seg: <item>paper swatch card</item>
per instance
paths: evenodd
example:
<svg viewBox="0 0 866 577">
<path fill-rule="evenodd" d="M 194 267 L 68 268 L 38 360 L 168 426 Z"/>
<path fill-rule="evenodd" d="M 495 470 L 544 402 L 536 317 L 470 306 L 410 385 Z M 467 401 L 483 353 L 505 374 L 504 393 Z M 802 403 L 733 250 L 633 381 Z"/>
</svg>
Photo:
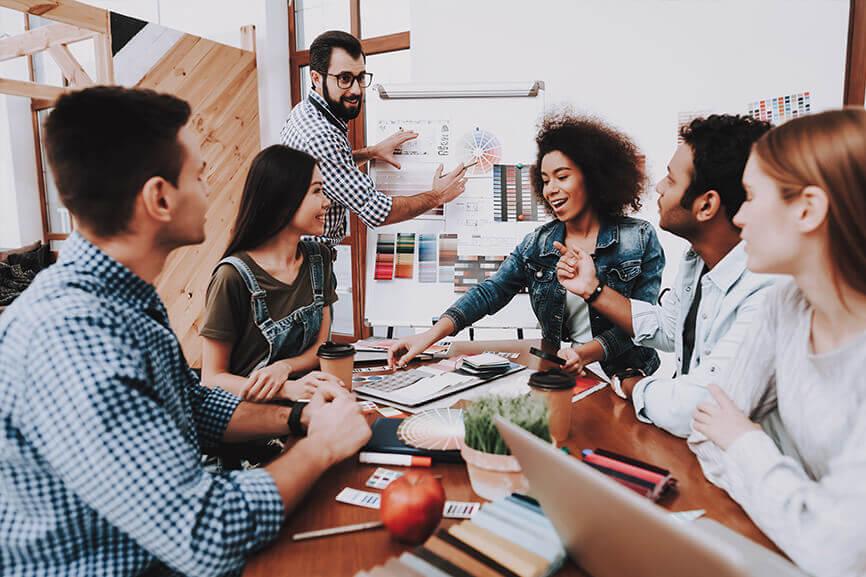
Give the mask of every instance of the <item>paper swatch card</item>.
<svg viewBox="0 0 866 577">
<path fill-rule="evenodd" d="M 376 469 L 376 470 L 366 482 L 365 486 L 376 489 L 384 489 L 392 482 L 402 476 L 404 473 L 380 467 Z"/>
<path fill-rule="evenodd" d="M 346 486 L 336 497 L 337 502 L 373 509 L 380 509 L 380 494 L 357 490 Z"/>
<path fill-rule="evenodd" d="M 480 503 L 475 502 L 446 501 L 443 513 L 444 518 L 468 519 L 472 518 L 477 513 L 480 508 Z"/>
</svg>

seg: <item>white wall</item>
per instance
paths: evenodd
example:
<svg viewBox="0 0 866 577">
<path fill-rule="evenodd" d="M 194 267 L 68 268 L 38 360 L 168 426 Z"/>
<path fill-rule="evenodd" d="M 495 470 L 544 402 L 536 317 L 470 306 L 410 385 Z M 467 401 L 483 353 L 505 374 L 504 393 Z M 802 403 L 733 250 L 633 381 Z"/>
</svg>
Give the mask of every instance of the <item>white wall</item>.
<svg viewBox="0 0 866 577">
<path fill-rule="evenodd" d="M 530 5 L 520 0 L 441 0 L 434 2 L 414 0 L 411 7 L 413 82 L 456 82 L 537 79 L 545 81 L 547 108 L 568 104 L 578 111 L 595 114 L 630 134 L 646 154 L 652 182 L 663 177 L 668 160 L 675 148 L 678 112 L 697 109 L 744 114 L 750 101 L 811 90 L 813 110 L 842 106 L 849 4 L 846 0 L 538 0 Z M 672 284 L 685 243 L 663 231 L 661 237 L 669 263 L 664 276 L 665 286 Z M 649 193 L 641 216 L 657 224 L 655 192 Z"/>
<path fill-rule="evenodd" d="M 35 151 L 33 140 L 29 99 L 14 96 L 0 95 L 0 248 L 14 248 L 41 239 L 42 233 L 36 174 Z M 0 32 L 11 35 L 25 31 L 23 15 L 12 10 L 0 9 Z M 0 63 L 0 77 L 22 80 L 29 80 L 25 59 L 16 59 Z"/>
</svg>

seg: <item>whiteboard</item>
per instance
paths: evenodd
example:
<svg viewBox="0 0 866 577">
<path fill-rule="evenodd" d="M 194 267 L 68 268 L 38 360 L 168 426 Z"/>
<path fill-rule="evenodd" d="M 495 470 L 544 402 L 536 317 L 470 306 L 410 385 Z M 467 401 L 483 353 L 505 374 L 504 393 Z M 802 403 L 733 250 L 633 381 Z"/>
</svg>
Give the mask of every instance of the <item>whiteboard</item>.
<svg viewBox="0 0 866 577">
<path fill-rule="evenodd" d="M 463 293 L 455 292 L 454 279 L 444 283 L 440 274 L 439 234 L 458 234 L 458 258 L 466 260 L 486 251 L 487 258 L 506 257 L 525 235 L 541 225 L 543 221 L 517 221 L 495 197 L 494 169 L 486 170 L 489 164 L 517 167 L 517 177 L 525 187 L 526 175 L 535 157 L 534 141 L 536 125 L 544 110 L 543 83 L 519 82 L 472 84 L 392 84 L 375 86 L 367 95 L 368 142 L 376 142 L 398 130 L 415 130 L 420 136 L 402 148 L 398 157 L 402 170 L 372 163 L 369 171 L 379 189 L 388 194 L 413 194 L 430 190 L 435 167 L 442 163 L 446 172 L 472 157 L 479 156 L 483 161 L 469 170 L 466 192 L 436 214 L 426 214 L 412 220 L 368 230 L 366 246 L 365 320 L 371 326 L 429 326 Z M 396 278 L 401 262 L 394 265 L 392 279 L 377 279 L 377 242 L 385 236 L 401 234 L 415 234 L 411 262 L 411 278 Z M 496 314 L 474 324 L 480 327 L 537 328 L 538 324 L 526 294 L 518 294 L 508 305 Z M 436 281 L 421 282 L 420 234 L 436 235 L 434 268 Z M 504 94 L 534 85 L 539 89 L 520 96 Z M 523 191 L 523 203 L 529 202 L 531 191 Z M 472 272 L 467 272 L 467 282 L 473 281 Z M 482 263 L 476 266 L 488 268 L 495 265 Z M 401 272 L 407 277 L 407 267 L 402 265 Z"/>
</svg>

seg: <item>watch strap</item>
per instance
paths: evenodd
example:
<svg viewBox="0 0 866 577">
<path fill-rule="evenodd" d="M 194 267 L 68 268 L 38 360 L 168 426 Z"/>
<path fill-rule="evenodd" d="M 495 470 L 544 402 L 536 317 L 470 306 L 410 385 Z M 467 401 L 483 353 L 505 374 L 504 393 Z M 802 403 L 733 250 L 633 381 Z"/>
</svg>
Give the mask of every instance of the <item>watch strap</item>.
<svg viewBox="0 0 866 577">
<path fill-rule="evenodd" d="M 307 404 L 307 403 L 294 402 L 288 420 L 288 424 L 289 430 L 292 436 L 299 437 L 306 435 L 306 430 L 301 422 L 301 416 L 303 411 Z"/>
<path fill-rule="evenodd" d="M 584 301 L 589 305 L 593 303 L 600 295 L 605 285 L 603 281 L 599 277 L 597 287 L 593 290 L 591 294 Z"/>
</svg>

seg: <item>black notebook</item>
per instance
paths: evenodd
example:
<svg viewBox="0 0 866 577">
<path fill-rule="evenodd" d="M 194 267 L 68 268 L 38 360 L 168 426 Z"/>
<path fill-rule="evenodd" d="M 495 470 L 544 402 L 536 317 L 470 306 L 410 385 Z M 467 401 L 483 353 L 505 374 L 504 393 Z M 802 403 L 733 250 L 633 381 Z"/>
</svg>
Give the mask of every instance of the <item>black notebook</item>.
<svg viewBox="0 0 866 577">
<path fill-rule="evenodd" d="M 397 429 L 405 419 L 399 418 L 378 418 L 372 426 L 372 436 L 370 440 L 361 450 L 368 452 L 403 454 L 431 457 L 434 462 L 455 463 L 464 462 L 458 450 L 437 450 L 421 449 L 407 445 L 397 436 Z"/>
</svg>

